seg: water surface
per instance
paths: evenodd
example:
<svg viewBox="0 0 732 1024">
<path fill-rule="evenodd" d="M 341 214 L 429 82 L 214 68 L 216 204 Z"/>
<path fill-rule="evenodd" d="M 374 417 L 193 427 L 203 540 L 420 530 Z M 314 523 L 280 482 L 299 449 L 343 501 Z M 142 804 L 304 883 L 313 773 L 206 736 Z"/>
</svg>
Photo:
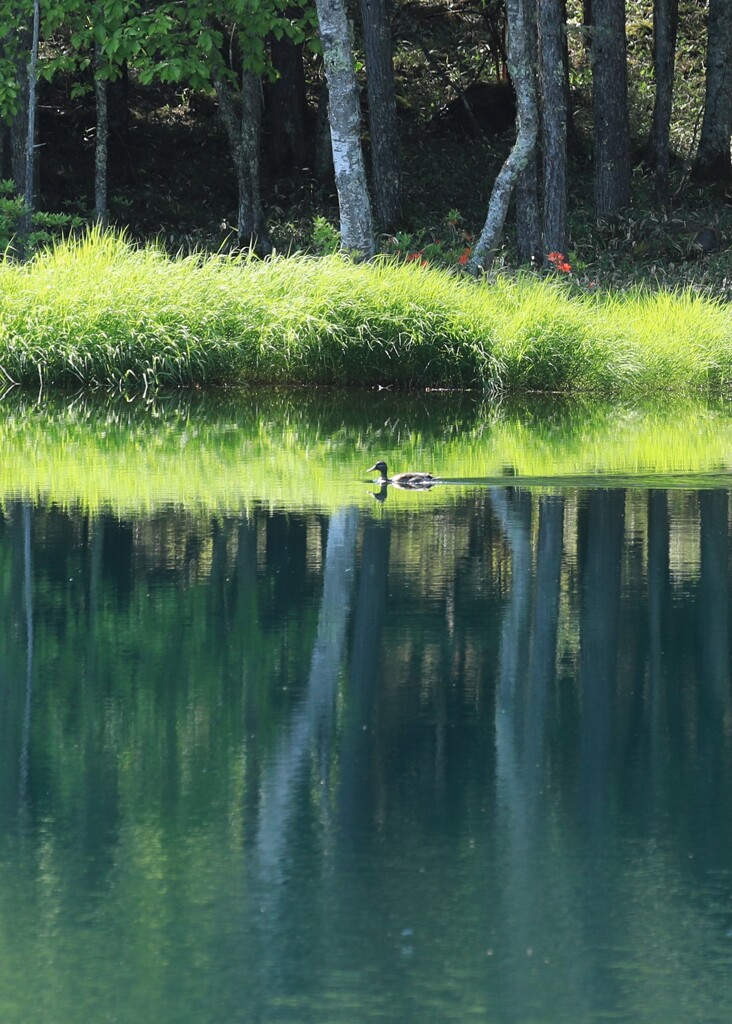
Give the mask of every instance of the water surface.
<svg viewBox="0 0 732 1024">
<path fill-rule="evenodd" d="M 730 697 L 730 526 L 726 411 L 679 412 L 687 437 L 671 441 L 669 413 L 601 410 L 586 418 L 565 408 L 500 411 L 468 404 L 405 404 L 377 396 L 344 407 L 288 398 L 279 409 L 227 406 L 224 417 L 194 404 L 149 410 L 59 406 L 35 435 L 34 406 L 15 406 L 0 428 L 10 459 L 26 445 L 25 475 L 7 481 L 0 530 L 0 1020 L 5 1022 L 94 1020 L 142 1024 L 269 1022 L 606 1022 L 664 1024 L 727 1021 L 732 998 L 732 709 Z M 368 452 L 397 457 L 402 451 L 465 482 L 375 499 L 363 473 Z M 613 444 L 634 416 L 653 428 L 634 451 L 664 450 L 657 461 L 613 475 Z M 322 493 L 285 470 L 316 450 L 329 471 Z M 193 446 L 186 482 L 154 476 L 161 464 Z M 89 461 L 64 478 L 76 452 Z M 539 453 L 557 472 L 539 476 Z M 595 437 L 594 453 L 577 439 Z"/>
</svg>

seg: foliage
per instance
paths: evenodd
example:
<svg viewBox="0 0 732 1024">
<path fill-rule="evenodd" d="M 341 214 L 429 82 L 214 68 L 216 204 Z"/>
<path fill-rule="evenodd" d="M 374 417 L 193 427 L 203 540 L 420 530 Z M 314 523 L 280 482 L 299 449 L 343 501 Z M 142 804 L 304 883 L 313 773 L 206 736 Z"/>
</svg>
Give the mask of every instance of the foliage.
<svg viewBox="0 0 732 1024">
<path fill-rule="evenodd" d="M 26 208 L 24 199 L 16 195 L 14 183 L 9 180 L 0 180 L 0 250 L 10 257 L 14 252 L 14 241 Z M 82 227 L 83 221 L 79 215 L 34 211 L 32 217 L 32 229 L 24 245 L 25 251 L 32 251 L 48 244 L 56 237 L 74 229 Z"/>
<path fill-rule="evenodd" d="M 446 267 L 465 266 L 470 255 L 474 236 L 464 228 L 464 218 L 458 209 L 450 209 L 434 228 L 422 228 L 414 232 L 399 232 L 393 236 L 388 236 L 384 239 L 383 250 L 386 254 L 393 254 L 409 262 Z"/>
<path fill-rule="evenodd" d="M 270 74 L 265 36 L 283 34 L 314 45 L 314 8 L 273 0 L 197 0 L 183 5 L 169 0 L 141 4 L 135 0 L 42 0 L 43 36 L 40 70 L 46 78 L 42 132 L 43 206 L 60 211 L 77 201 L 88 173 L 85 167 L 94 114 L 91 108 L 92 75 L 113 81 L 127 64 L 133 134 L 121 140 L 113 131 L 113 145 L 125 147 L 123 158 L 111 164 L 112 177 L 129 164 L 135 180 L 113 180 L 113 211 L 141 237 L 164 231 L 170 247 L 204 245 L 217 251 L 225 233 L 216 226 L 232 218 L 231 165 L 225 146 L 214 156 L 217 140 L 208 99 L 214 63 L 231 76 L 244 64 Z M 502 92 L 501 5 L 492 1 L 477 8 L 410 4 L 396 8 L 395 62 L 403 148 L 406 219 L 400 233 L 382 238 L 382 251 L 447 267 L 459 266 L 482 222 L 491 178 L 500 166 L 513 133 L 501 109 L 474 106 L 485 135 L 470 135 L 459 121 L 463 108 L 459 96 L 487 84 Z M 689 185 L 688 174 L 703 101 L 705 6 L 681 0 L 672 135 L 676 155 L 672 162 L 673 204 L 665 214 L 656 210 L 643 164 L 653 86 L 650 77 L 650 4 L 645 0 L 629 0 L 627 10 L 636 156 L 634 207 L 614 225 L 595 224 L 588 195 L 591 137 L 589 61 L 581 2 L 573 0 L 568 4 L 571 88 L 574 121 L 570 259 L 577 281 L 621 285 L 629 281 L 662 279 L 666 283 L 697 283 L 731 293 L 732 261 L 722 245 L 719 253 L 689 260 L 690 241 L 699 229 L 715 221 L 723 240 L 732 235 L 732 217 L 721 195 Z M 265 196 L 273 243 L 282 251 L 311 247 L 314 252 L 326 251 L 313 233 L 314 217 L 334 220 L 330 190 L 315 188 L 307 172 L 298 170 L 289 179 L 271 178 L 273 191 Z M 18 67 L 22 67 L 22 33 L 15 30 L 31 14 L 31 0 L 0 4 L 0 117 L 9 118 L 16 108 Z M 312 114 L 321 72 L 320 63 L 308 56 L 305 63 Z M 504 267 L 519 265 L 509 231 L 501 257 Z M 180 95 L 187 96 L 185 116 L 177 117 L 174 137 L 168 111 L 181 109 Z M 170 161 L 171 150 L 187 152 L 187 159 Z M 459 217 L 459 231 L 450 229 L 451 213 Z"/>
<path fill-rule="evenodd" d="M 313 219 L 312 246 L 314 251 L 318 256 L 331 255 L 337 252 L 340 247 L 340 233 L 325 217 L 317 216 Z"/>
<path fill-rule="evenodd" d="M 58 71 L 83 72 L 94 62 L 94 75 L 107 81 L 118 78 L 123 65 L 131 65 L 143 86 L 153 83 L 185 83 L 193 89 L 210 89 L 212 64 L 220 65 L 226 72 L 230 71 L 230 52 L 234 39 L 238 44 L 244 65 L 258 75 L 269 71 L 266 41 L 268 34 L 287 35 L 301 42 L 312 29 L 313 19 L 311 10 L 298 13 L 298 1 L 267 0 L 194 0 L 183 5 L 172 0 L 143 6 L 136 0 L 106 0 L 90 5 L 84 0 L 46 0 L 44 28 L 47 37 L 55 37 L 57 45 L 49 50 L 42 72 L 50 80 Z M 72 97 L 81 95 L 89 85 L 82 78 L 72 86 Z"/>
</svg>

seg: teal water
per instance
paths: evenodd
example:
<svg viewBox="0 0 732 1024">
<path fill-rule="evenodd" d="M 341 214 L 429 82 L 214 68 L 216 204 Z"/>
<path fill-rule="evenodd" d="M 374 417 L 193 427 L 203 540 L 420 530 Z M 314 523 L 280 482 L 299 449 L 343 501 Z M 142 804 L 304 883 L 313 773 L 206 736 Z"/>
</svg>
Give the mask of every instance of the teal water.
<svg viewBox="0 0 732 1024">
<path fill-rule="evenodd" d="M 23 501 L 6 502 L 0 525 L 0 1018 L 3 1023 L 233 1024 L 423 1022 L 683 1024 L 727 1021 L 732 1000 L 732 698 L 730 691 L 730 498 L 727 489 L 535 488 L 470 485 L 402 505 L 396 498 L 328 511 L 254 503 L 237 515 L 177 507 L 126 516 Z"/>
</svg>

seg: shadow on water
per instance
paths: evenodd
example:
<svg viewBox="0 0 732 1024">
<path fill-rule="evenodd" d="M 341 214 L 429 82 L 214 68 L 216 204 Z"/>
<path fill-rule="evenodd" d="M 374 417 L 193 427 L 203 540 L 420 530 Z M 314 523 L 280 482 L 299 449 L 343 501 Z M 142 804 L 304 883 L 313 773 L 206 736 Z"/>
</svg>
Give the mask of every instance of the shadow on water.
<svg viewBox="0 0 732 1024">
<path fill-rule="evenodd" d="M 359 478 L 352 494 L 341 482 L 341 505 L 251 503 L 215 509 L 201 502 L 120 508 L 6 498 L 0 517 L 0 931 L 5 937 L 0 975 L 0 1018 L 9 1024 L 35 1019 L 193 1022 L 464 1021 L 617 1021 L 633 1024 L 721 1020 L 731 1002 L 732 870 L 732 714 L 729 637 L 730 509 L 727 487 L 650 487 L 629 476 L 627 486 L 587 486 L 570 476 L 547 489 L 499 473 L 493 478 L 374 502 Z M 224 425 L 247 455 L 264 459 L 292 415 L 303 441 L 352 453 L 331 465 L 360 464 L 370 430 L 326 409 L 331 434 L 308 428 L 290 403 L 242 427 L 234 404 L 206 430 L 193 401 L 182 416 L 186 431 L 199 428 L 198 458 L 222 459 Z M 135 411 L 126 426 L 133 467 L 156 465 L 142 440 L 180 451 L 181 430 Z M 60 405 L 52 425 L 70 453 L 84 433 Z M 122 466 L 124 451 L 107 413 L 85 411 L 96 432 L 105 421 Z M 430 452 L 423 427 L 408 429 L 415 451 Z M 482 419 L 462 431 L 474 446 Z M 434 421 L 432 441 L 449 435 Z"/>
</svg>

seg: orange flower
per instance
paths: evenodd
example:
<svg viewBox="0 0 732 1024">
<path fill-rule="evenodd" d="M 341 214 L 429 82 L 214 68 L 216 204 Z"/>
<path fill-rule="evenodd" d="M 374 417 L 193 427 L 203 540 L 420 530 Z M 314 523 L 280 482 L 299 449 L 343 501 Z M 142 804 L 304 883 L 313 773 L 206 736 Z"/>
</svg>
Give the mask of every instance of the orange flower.
<svg viewBox="0 0 732 1024">
<path fill-rule="evenodd" d="M 555 269 L 563 273 L 571 273 L 572 269 L 571 265 L 567 260 L 564 254 L 560 252 L 552 252 L 547 254 L 547 261 L 554 265 Z"/>
<path fill-rule="evenodd" d="M 461 254 L 458 259 L 458 264 L 463 266 L 466 265 L 470 257 L 472 251 L 470 247 L 466 247 Z"/>
</svg>

